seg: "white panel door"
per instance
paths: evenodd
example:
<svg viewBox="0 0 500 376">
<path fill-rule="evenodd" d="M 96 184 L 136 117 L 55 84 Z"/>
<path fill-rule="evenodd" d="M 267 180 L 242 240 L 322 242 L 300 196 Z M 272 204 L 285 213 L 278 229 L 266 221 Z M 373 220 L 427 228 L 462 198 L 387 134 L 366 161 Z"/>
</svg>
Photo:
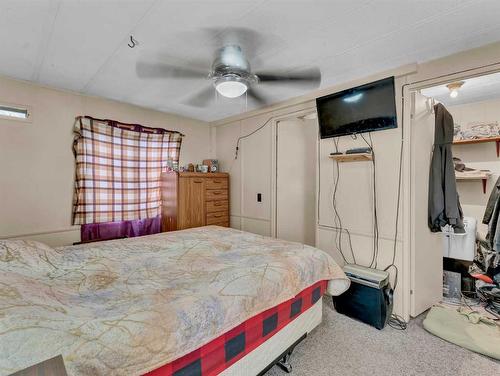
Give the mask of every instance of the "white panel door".
<svg viewBox="0 0 500 376">
<path fill-rule="evenodd" d="M 294 119 L 279 122 L 277 128 L 277 146 L 276 151 L 277 155 L 276 196 L 276 236 L 281 239 L 298 242 L 314 246 L 315 242 L 316 216 L 316 175 L 317 153 L 318 127 L 316 120 L 306 120 Z"/>
<path fill-rule="evenodd" d="M 241 165 L 241 217 L 246 219 L 259 221 L 259 226 L 253 226 L 254 222 L 241 220 L 241 229 L 245 231 L 256 232 L 262 235 L 269 235 L 271 227 L 271 194 L 272 130 L 271 121 L 267 125 L 250 136 L 241 140 L 240 144 L 239 157 Z M 250 134 L 268 120 L 269 114 L 259 118 L 244 120 L 241 123 L 241 135 L 244 136 Z"/>
<path fill-rule="evenodd" d="M 440 301 L 442 297 L 442 280 L 443 270 L 442 253 L 442 237 L 440 233 L 432 233 L 428 227 L 428 208 L 429 174 L 434 138 L 434 116 L 427 98 L 419 93 L 414 93 L 413 100 L 411 130 L 411 233 L 411 315 L 415 317 L 429 308 L 434 304 Z"/>
</svg>

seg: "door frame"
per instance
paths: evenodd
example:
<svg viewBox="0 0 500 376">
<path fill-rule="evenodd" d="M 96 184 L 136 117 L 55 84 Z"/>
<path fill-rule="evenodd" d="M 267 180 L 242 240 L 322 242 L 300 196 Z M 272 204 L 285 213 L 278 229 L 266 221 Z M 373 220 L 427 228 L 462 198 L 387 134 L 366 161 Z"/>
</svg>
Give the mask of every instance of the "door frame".
<svg viewBox="0 0 500 376">
<path fill-rule="evenodd" d="M 293 119 L 312 114 L 316 114 L 316 106 L 315 106 L 302 109 L 285 114 L 277 116 L 273 119 L 272 126 L 272 148 L 271 153 L 272 161 L 271 172 L 272 170 L 271 183 L 271 236 L 275 238 L 277 237 L 277 174 L 277 164 L 278 152 L 277 148 L 278 144 L 278 128 L 280 122 Z M 315 211 L 317 214 L 317 193 L 319 174 L 319 160 L 317 161 L 316 178 L 315 201 Z M 318 131 L 318 139 L 316 143 L 316 151 L 319 147 L 319 129 Z"/>
<path fill-rule="evenodd" d="M 412 311 L 411 302 L 411 296 L 413 293 L 412 285 L 413 277 L 416 271 L 412 261 L 415 250 L 415 233 L 413 223 L 414 219 L 413 214 L 410 209 L 413 193 L 411 183 L 413 176 L 411 151 L 415 140 L 412 140 L 410 131 L 413 112 L 412 103 L 413 93 L 423 89 L 448 83 L 451 81 L 458 81 L 500 72 L 500 63 L 474 68 L 413 82 L 408 82 L 402 86 L 402 123 L 404 135 L 403 136 L 403 189 L 402 193 L 403 201 L 403 271 L 402 275 L 404 282 L 406 293 L 403 294 L 403 302 L 404 318 L 408 320 Z"/>
</svg>

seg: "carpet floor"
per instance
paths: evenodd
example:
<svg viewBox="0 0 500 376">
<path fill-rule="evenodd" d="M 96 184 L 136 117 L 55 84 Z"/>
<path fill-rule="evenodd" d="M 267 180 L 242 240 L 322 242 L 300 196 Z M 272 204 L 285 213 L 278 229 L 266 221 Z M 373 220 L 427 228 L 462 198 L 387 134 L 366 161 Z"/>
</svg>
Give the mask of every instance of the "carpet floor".
<svg viewBox="0 0 500 376">
<path fill-rule="evenodd" d="M 439 376 L 500 375 L 500 362 L 475 353 L 445 341 L 425 331 L 422 325 L 423 317 L 418 317 L 410 322 L 406 331 L 400 331 L 387 327 L 381 331 L 337 313 L 334 309 L 330 299 L 324 298 L 323 313 L 323 322 L 301 343 L 296 347 L 290 361 L 293 367 L 292 376 L 393 376 L 432 375 Z M 283 376 L 287 374 L 275 365 L 265 376 Z"/>
</svg>

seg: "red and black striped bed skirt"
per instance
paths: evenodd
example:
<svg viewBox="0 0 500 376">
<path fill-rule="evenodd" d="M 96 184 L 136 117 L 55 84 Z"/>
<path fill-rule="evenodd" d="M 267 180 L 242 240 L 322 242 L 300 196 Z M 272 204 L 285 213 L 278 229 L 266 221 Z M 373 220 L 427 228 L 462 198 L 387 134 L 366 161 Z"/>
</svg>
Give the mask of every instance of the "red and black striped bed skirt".
<svg viewBox="0 0 500 376">
<path fill-rule="evenodd" d="M 258 347 L 316 303 L 325 293 L 327 286 L 327 281 L 320 281 L 304 290 L 291 299 L 265 311 L 251 318 L 229 331 L 194 351 L 154 370 L 145 375 L 149 376 L 209 376 L 218 374 Z"/>
</svg>

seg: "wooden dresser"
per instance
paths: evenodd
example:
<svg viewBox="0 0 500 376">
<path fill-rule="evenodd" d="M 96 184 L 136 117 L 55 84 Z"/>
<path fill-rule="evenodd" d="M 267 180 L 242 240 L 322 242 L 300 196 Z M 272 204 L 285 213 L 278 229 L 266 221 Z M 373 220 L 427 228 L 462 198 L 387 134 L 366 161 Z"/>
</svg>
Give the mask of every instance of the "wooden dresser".
<svg viewBox="0 0 500 376">
<path fill-rule="evenodd" d="M 209 225 L 216 225 L 229 227 L 229 175 L 226 173 L 193 173 L 187 172 L 175 173 L 174 172 L 162 174 L 162 194 L 163 198 L 162 217 L 162 231 L 168 231 L 184 229 Z"/>
</svg>

